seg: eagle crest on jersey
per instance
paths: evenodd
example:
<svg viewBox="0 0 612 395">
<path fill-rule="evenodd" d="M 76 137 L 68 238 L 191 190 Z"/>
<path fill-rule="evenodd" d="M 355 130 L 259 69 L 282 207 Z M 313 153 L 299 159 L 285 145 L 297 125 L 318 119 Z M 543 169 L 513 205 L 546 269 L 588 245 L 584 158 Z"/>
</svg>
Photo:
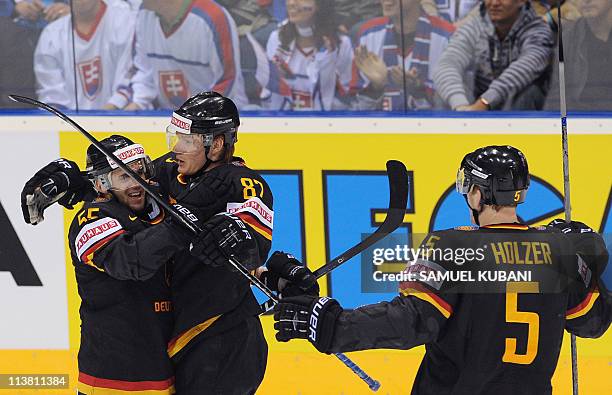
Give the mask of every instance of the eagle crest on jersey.
<svg viewBox="0 0 612 395">
<path fill-rule="evenodd" d="M 160 86 L 166 97 L 175 107 L 179 107 L 191 96 L 186 78 L 182 71 L 178 70 L 173 71 L 160 71 L 159 76 Z"/>
<path fill-rule="evenodd" d="M 102 63 L 100 57 L 98 55 L 92 59 L 78 63 L 79 74 L 84 92 L 89 99 L 94 99 L 100 91 L 102 86 Z"/>
</svg>

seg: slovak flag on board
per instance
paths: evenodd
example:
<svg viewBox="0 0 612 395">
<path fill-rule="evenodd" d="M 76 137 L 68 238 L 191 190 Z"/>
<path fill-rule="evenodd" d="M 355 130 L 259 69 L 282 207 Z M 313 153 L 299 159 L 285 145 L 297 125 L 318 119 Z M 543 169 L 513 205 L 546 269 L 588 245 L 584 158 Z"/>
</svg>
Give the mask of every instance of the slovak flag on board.
<svg viewBox="0 0 612 395">
<path fill-rule="evenodd" d="M 159 71 L 159 79 L 162 90 L 167 99 L 176 107 L 180 106 L 191 96 L 187 81 L 182 71 L 178 70 L 173 71 Z"/>
<path fill-rule="evenodd" d="M 83 90 L 85 94 L 90 100 L 96 97 L 101 90 L 102 84 L 102 63 L 100 57 L 98 56 L 90 60 L 78 63 L 79 73 L 83 87 Z"/>
</svg>

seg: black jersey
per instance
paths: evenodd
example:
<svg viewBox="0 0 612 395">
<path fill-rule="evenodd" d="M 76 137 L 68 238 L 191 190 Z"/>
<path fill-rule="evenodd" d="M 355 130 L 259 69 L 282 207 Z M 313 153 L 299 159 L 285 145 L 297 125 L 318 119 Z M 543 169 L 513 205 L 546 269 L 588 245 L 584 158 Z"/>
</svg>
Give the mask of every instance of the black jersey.
<svg viewBox="0 0 612 395">
<path fill-rule="evenodd" d="M 184 241 L 175 236 L 177 232 L 164 220 L 165 214 L 154 202 L 150 206 L 150 211 L 140 217 L 112 198 L 85 204 L 74 218 L 69 231 L 69 244 L 81 302 L 80 312 L 81 322 L 81 343 L 78 356 L 79 370 L 78 392 L 85 394 L 97 393 L 106 389 L 133 391 L 153 391 L 157 394 L 173 394 L 173 372 L 166 350 L 172 326 L 171 299 L 166 274 L 166 263 Z"/>
<path fill-rule="evenodd" d="M 155 160 L 156 178 L 163 192 L 172 199 L 194 210 L 202 223 L 217 213 L 230 212 L 241 218 L 250 228 L 251 233 L 257 241 L 259 255 L 249 262 L 242 262 L 249 270 L 253 270 L 264 263 L 271 245 L 273 223 L 272 194 L 267 184 L 259 174 L 246 166 L 239 158 L 221 165 L 194 177 L 187 177 L 178 173 L 178 167 L 170 154 Z M 227 266 L 217 267 L 203 264 L 200 260 L 190 255 L 187 250 L 176 256 L 173 267 L 171 287 L 175 318 L 173 337 L 168 347 L 168 354 L 174 358 L 179 358 L 195 341 L 223 331 L 243 322 L 246 317 L 260 314 L 260 308 L 250 288 L 250 283 L 240 273 L 230 270 Z"/>
<path fill-rule="evenodd" d="M 391 301 L 363 307 L 342 313 L 337 324 L 332 347 L 333 352 L 375 348 L 395 348 L 406 349 L 425 343 L 426 352 L 413 385 L 412 394 L 546 394 L 552 391 L 550 381 L 558 360 L 564 329 L 583 337 L 600 337 L 610 324 L 611 308 L 609 298 L 600 297 L 595 276 L 584 259 L 608 259 L 601 236 L 593 233 L 587 237 L 596 238 L 601 252 L 577 255 L 570 240 L 556 230 L 531 228 L 517 224 L 502 224 L 477 228 L 467 227 L 430 233 L 421 245 L 421 253 L 403 274 L 399 296 Z"/>
</svg>

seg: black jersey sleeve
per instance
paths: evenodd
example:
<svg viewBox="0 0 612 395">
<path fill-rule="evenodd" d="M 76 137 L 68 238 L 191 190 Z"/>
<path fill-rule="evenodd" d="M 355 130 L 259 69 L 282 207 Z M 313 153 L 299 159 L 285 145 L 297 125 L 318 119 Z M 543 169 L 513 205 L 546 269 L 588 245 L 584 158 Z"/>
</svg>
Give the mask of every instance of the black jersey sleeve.
<svg viewBox="0 0 612 395">
<path fill-rule="evenodd" d="M 354 310 L 345 310 L 339 317 L 334 330 L 334 334 L 330 352 L 346 352 L 377 348 L 398 349 L 407 349 L 434 341 L 438 336 L 445 324 L 446 319 L 433 305 L 418 298 L 407 296 L 399 296 L 388 302 L 384 302 L 360 307 Z"/>
<path fill-rule="evenodd" d="M 86 207 L 75 216 L 70 231 L 70 246 L 74 263 L 88 265 L 117 279 L 124 280 L 146 280 L 152 277 L 162 265 L 166 263 L 179 250 L 186 247 L 187 241 L 182 233 L 172 224 L 167 220 L 142 228 L 137 231 L 130 230 L 109 212 L 99 207 Z"/>
<path fill-rule="evenodd" d="M 407 349 L 436 340 L 453 313 L 453 308 L 458 302 L 458 294 L 452 291 L 453 285 L 440 279 L 452 268 L 453 263 L 423 254 L 415 259 L 405 270 L 406 281 L 400 283 L 399 295 L 389 302 L 384 302 L 344 311 L 340 316 L 336 324 L 332 346 L 333 352 L 344 352 L 375 348 Z M 433 232 L 426 237 L 420 247 L 419 251 L 436 248 L 444 248 L 452 243 L 452 237 L 446 232 Z"/>
<path fill-rule="evenodd" d="M 600 276 L 603 272 L 609 257 L 603 238 L 595 232 L 568 235 L 577 254 L 569 257 L 569 270 L 570 277 L 573 281 L 570 287 L 566 317 L 566 330 L 580 337 L 594 338 L 603 335 L 610 325 L 612 318 L 612 296 L 600 280 Z"/>
<path fill-rule="evenodd" d="M 400 282 L 400 295 L 421 300 L 435 308 L 442 317 L 449 318 L 453 313 L 453 308 L 458 299 L 458 293 L 457 284 L 445 279 L 450 278 L 449 273 L 459 268 L 453 261 L 446 260 L 444 256 L 435 252 L 451 248 L 456 242 L 458 231 L 449 230 L 430 233 L 425 237 L 418 250 L 413 262 L 403 271 L 407 277 L 404 281 Z"/>
<path fill-rule="evenodd" d="M 258 256 L 250 262 L 243 262 L 248 269 L 252 270 L 264 264 L 271 247 L 274 215 L 273 208 L 273 195 L 268 185 L 262 177 L 257 173 L 245 167 L 243 170 L 234 172 L 232 176 L 233 189 L 232 198 L 227 202 L 226 211 L 235 215 L 248 225 L 250 231 L 257 243 Z"/>
</svg>

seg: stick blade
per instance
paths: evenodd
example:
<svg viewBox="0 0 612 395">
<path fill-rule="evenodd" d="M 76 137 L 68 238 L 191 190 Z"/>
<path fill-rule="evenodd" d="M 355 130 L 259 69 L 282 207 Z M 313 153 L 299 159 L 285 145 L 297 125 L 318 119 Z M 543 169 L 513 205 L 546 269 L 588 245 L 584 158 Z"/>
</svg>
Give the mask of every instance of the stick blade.
<svg viewBox="0 0 612 395">
<path fill-rule="evenodd" d="M 405 166 L 401 161 L 395 160 L 390 160 L 386 163 L 389 185 L 390 196 L 389 207 L 389 211 L 385 219 L 385 223 L 389 221 L 389 226 L 395 225 L 396 228 L 403 220 L 404 214 L 407 206 L 409 186 L 408 172 Z"/>
<path fill-rule="evenodd" d="M 29 101 L 32 100 L 28 98 L 20 95 L 12 94 L 10 94 L 8 95 L 9 99 L 10 99 L 15 102 L 27 104 L 33 104 Z"/>
</svg>

